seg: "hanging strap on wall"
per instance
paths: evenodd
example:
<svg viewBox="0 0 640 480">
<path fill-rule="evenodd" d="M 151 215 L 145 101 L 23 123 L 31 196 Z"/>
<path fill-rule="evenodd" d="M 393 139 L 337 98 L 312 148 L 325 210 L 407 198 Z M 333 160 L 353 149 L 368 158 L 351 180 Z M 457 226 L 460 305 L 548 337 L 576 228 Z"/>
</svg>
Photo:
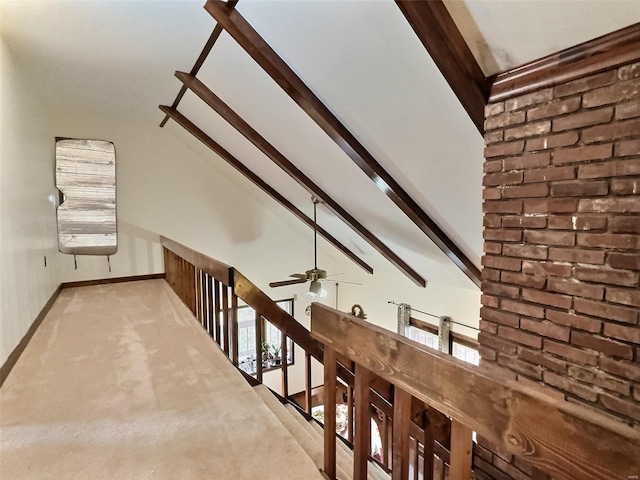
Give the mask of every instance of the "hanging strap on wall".
<svg viewBox="0 0 640 480">
<path fill-rule="evenodd" d="M 74 269 L 76 270 L 78 269 L 77 262 L 76 254 L 74 253 L 73 257 L 74 259 Z"/>
<path fill-rule="evenodd" d="M 108 255 L 106 256 L 108 265 L 108 271 L 111 272 L 112 270 L 111 271 L 110 256 Z"/>
</svg>

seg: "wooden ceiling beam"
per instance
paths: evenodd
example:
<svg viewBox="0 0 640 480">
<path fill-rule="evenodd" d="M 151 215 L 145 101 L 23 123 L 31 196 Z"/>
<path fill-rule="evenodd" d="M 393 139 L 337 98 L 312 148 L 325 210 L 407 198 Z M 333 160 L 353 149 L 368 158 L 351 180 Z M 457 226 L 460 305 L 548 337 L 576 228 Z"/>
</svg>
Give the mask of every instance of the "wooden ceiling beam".
<svg viewBox="0 0 640 480">
<path fill-rule="evenodd" d="M 272 78 L 338 145 L 401 210 L 476 284 L 480 286 L 480 270 L 440 228 L 335 116 L 237 11 L 228 7 L 225 2 L 218 0 L 208 0 L 204 7 L 214 18 L 236 41 Z"/>
<path fill-rule="evenodd" d="M 295 216 L 312 229 L 314 228 L 314 221 L 306 215 L 277 191 L 263 180 L 225 149 L 174 108 L 167 106 L 160 106 L 160 109 L 165 113 L 167 117 L 172 119 L 208 147 L 239 172 L 268 195 L 288 210 Z M 364 270 L 369 274 L 373 274 L 373 269 L 366 263 L 319 225 L 317 227 L 318 234 Z"/>
<path fill-rule="evenodd" d="M 481 134 L 484 134 L 484 107 L 487 102 L 491 84 L 484 74 L 445 6 L 441 0 L 418 1 L 408 0 L 396 0 L 397 5 L 449 84 Z"/>
<path fill-rule="evenodd" d="M 182 72 L 176 72 L 176 77 L 182 81 L 185 86 L 193 92 L 271 160 L 308 192 L 317 197 L 334 214 L 389 261 L 417 284 L 424 287 L 427 283 L 421 276 L 351 215 L 323 190 L 253 128 L 238 114 L 198 79 L 192 75 Z"/>
</svg>

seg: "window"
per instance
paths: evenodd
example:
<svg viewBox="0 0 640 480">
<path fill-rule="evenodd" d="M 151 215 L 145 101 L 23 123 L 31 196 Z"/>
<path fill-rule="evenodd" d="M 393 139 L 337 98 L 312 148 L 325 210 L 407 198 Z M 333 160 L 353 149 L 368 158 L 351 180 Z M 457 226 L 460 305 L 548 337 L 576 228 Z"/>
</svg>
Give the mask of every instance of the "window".
<svg viewBox="0 0 640 480">
<path fill-rule="evenodd" d="M 256 344 L 255 315 L 255 310 L 248 306 L 238 307 L 237 315 L 238 321 L 238 356 L 239 368 L 248 373 L 253 374 L 257 373 L 256 359 L 261 358 L 263 371 L 281 368 L 282 360 L 282 334 L 279 329 L 262 317 L 262 342 L 257 353 Z M 287 365 L 294 365 L 294 342 L 288 337 L 287 342 Z M 276 302 L 282 309 L 293 316 L 293 299 L 287 299 Z"/>
<path fill-rule="evenodd" d="M 58 242 L 60 252 L 68 254 L 91 255 L 111 255 L 117 251 L 115 148 L 112 142 L 97 140 L 56 139 L 56 186 L 61 193 L 60 204 L 57 209 Z"/>
</svg>

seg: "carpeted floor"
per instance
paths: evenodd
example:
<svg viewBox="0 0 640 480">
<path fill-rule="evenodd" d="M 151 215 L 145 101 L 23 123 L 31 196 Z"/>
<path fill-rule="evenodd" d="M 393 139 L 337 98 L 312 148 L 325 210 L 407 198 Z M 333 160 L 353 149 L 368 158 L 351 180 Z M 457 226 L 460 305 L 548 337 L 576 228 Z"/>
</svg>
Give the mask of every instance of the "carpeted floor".
<svg viewBox="0 0 640 480">
<path fill-rule="evenodd" d="M 205 333 L 162 279 L 64 290 L 0 390 L 0 476 L 1 480 L 76 479 L 105 480 L 176 479 L 305 479 L 322 478 L 311 460 Z"/>
</svg>

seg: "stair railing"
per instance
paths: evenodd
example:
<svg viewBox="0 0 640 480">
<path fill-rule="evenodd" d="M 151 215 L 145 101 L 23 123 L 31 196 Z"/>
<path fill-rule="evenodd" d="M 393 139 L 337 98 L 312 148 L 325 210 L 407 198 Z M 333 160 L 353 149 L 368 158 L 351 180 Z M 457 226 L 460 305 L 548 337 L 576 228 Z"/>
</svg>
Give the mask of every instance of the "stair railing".
<svg viewBox="0 0 640 480">
<path fill-rule="evenodd" d="M 338 354 L 354 362 L 356 392 L 355 407 L 356 431 L 354 442 L 354 480 L 366 479 L 369 423 L 364 412 L 369 408 L 367 396 L 357 393 L 366 391 L 374 376 L 378 376 L 393 385 L 394 395 L 393 418 L 393 480 L 408 479 L 411 427 L 411 398 L 416 397 L 452 418 L 449 478 L 459 480 L 471 479 L 472 432 L 475 432 L 532 464 L 534 468 L 534 478 L 555 480 L 633 478 L 638 475 L 640 443 L 640 432 L 621 421 L 617 422 L 600 413 L 572 403 L 554 400 L 527 389 L 516 382 L 502 382 L 485 376 L 480 368 L 423 346 L 404 337 L 318 303 L 312 305 L 311 332 L 313 337 L 324 344 L 325 388 L 334 381 Z M 325 404 L 325 474 L 335 480 L 335 437 L 329 433 L 335 418 L 335 405 Z"/>
<path fill-rule="evenodd" d="M 255 309 L 256 345 L 260 345 L 259 333 L 263 317 L 282 332 L 282 345 L 286 347 L 288 337 L 305 352 L 305 393 L 304 410 L 311 415 L 312 398 L 311 359 L 315 358 L 321 363 L 326 362 L 325 347 L 288 313 L 280 307 L 237 269 L 198 252 L 168 238 L 160 237 L 163 248 L 166 281 L 193 313 L 202 326 L 218 344 L 236 367 L 238 367 L 238 299 Z M 348 407 L 347 443 L 352 447 L 354 440 L 364 435 L 364 430 L 354 432 L 358 404 L 367 403 L 366 412 L 360 409 L 360 415 L 376 418 L 376 413 L 382 417 L 383 459 L 374 459 L 389 470 L 392 465 L 392 433 L 396 411 L 393 385 L 381 376 L 372 375 L 366 389 L 356 382 L 357 366 L 352 360 L 333 351 L 336 359 L 333 363 L 335 370 L 332 378 L 327 379 L 325 366 L 324 392 L 325 404 L 334 409 L 333 420 L 325 413 L 325 432 L 335 432 L 335 402 L 326 402 L 327 398 L 334 398 L 338 381 L 347 392 L 346 403 Z M 426 465 L 434 461 L 433 451 L 445 464 L 449 463 L 449 436 L 451 428 L 449 418 L 414 397 L 409 406 L 411 419 L 407 425 L 414 440 L 413 452 L 421 450 L 422 456 L 415 455 L 414 468 L 417 472 L 419 459 Z M 283 360 L 281 369 L 282 379 L 281 395 L 288 399 L 288 364 Z M 256 379 L 243 372 L 250 383 L 262 381 L 261 362 L 257 359 Z M 362 457 L 372 461 L 370 447 L 366 452 L 361 452 Z M 286 359 L 286 352 L 282 351 L 282 358 Z M 362 441 L 355 445 L 364 445 Z"/>
</svg>

